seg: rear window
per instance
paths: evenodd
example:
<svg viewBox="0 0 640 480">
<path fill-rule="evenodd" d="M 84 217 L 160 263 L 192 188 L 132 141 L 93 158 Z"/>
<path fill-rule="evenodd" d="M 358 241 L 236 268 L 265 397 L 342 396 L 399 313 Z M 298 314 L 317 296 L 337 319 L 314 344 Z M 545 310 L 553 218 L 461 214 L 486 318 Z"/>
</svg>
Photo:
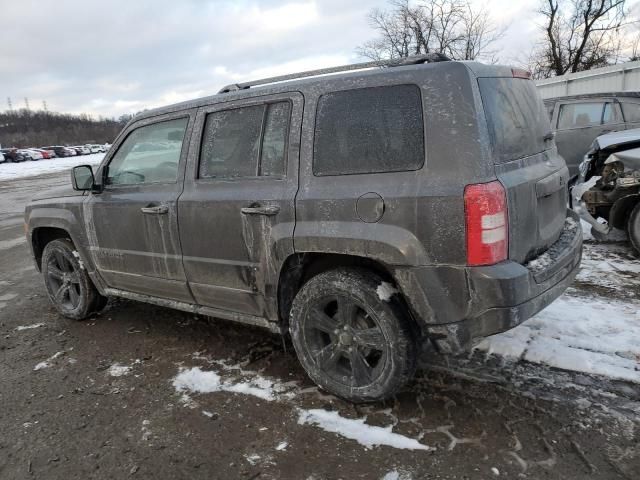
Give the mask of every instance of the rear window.
<svg viewBox="0 0 640 480">
<path fill-rule="evenodd" d="M 420 89 L 414 85 L 397 85 L 397 86 L 365 88 L 324 94 L 319 100 L 316 121 L 313 168 L 316 176 L 375 173 L 418 170 L 424 164 L 424 132 Z"/>
<path fill-rule="evenodd" d="M 484 109 L 495 155 L 494 163 L 503 163 L 545 151 L 545 135 L 551 132 L 548 116 L 544 105 L 539 96 L 533 81 L 519 78 L 479 78 L 478 80 Z"/>
</svg>

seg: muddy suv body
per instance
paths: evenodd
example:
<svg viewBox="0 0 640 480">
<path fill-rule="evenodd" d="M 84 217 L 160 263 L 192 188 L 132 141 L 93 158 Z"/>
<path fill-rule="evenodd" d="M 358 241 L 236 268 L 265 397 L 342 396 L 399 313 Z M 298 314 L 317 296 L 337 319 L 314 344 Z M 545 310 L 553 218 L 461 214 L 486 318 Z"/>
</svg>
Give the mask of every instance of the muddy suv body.
<svg viewBox="0 0 640 480">
<path fill-rule="evenodd" d="M 291 333 L 299 358 L 312 379 L 332 392 L 355 401 L 373 401 L 391 395 L 413 372 L 419 350 L 428 341 L 444 352 L 460 352 L 476 339 L 515 327 L 557 298 L 573 279 L 579 267 L 582 237 L 576 215 L 566 209 L 568 169 L 556 150 L 544 108 L 532 82 L 515 69 L 471 63 L 446 61 L 376 69 L 248 88 L 242 85 L 225 89 L 222 94 L 141 113 L 119 135 L 97 171 L 75 167 L 74 190 L 48 193 L 26 208 L 28 238 L 52 299 L 64 315 L 79 318 L 88 315 L 105 296 L 121 296 Z M 75 279 L 74 266 L 96 289 L 81 308 L 70 300 L 83 294 Z M 63 263 L 72 271 L 62 280 L 53 279 Z M 58 242 L 54 252 L 46 252 L 52 240 Z"/>
</svg>

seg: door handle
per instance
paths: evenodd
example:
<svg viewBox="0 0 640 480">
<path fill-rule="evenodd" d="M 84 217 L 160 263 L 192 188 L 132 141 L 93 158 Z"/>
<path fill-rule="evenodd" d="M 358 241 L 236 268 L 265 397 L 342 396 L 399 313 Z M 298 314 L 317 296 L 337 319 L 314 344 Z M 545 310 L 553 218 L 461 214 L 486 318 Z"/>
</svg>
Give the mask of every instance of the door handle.
<svg viewBox="0 0 640 480">
<path fill-rule="evenodd" d="M 254 206 L 250 207 L 245 207 L 241 208 L 241 213 L 245 215 L 261 215 L 272 216 L 277 214 L 280 210 L 280 206 Z"/>
<path fill-rule="evenodd" d="M 147 214 L 167 214 L 170 208 L 166 205 L 159 205 L 157 206 L 152 206 L 142 207 L 141 209 L 142 213 Z"/>
</svg>

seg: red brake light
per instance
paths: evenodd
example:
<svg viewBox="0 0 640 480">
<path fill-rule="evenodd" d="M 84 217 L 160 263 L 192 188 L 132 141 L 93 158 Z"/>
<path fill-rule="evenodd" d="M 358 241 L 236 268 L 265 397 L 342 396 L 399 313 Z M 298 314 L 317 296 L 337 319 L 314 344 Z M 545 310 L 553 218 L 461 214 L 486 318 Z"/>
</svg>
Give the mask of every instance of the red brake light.
<svg viewBox="0 0 640 480">
<path fill-rule="evenodd" d="M 491 265 L 507 259 L 508 249 L 508 223 L 506 197 L 504 188 L 498 180 L 489 183 L 468 185 L 465 189 L 464 194 L 466 229 L 467 263 L 472 266 Z"/>
<path fill-rule="evenodd" d="M 531 79 L 531 73 L 525 70 L 515 68 L 511 68 L 513 78 Z"/>
</svg>

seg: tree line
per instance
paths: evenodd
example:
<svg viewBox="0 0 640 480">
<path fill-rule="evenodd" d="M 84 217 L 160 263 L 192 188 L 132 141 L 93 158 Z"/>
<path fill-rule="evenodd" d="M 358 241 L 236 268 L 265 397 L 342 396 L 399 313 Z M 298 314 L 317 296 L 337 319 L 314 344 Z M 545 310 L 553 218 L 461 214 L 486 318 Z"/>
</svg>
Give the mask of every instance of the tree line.
<svg viewBox="0 0 640 480">
<path fill-rule="evenodd" d="M 640 22 L 630 14 L 626 0 L 538 0 L 538 7 L 534 13 L 537 17 L 539 33 L 536 44 L 530 52 L 524 52 L 519 59 L 500 59 L 505 63 L 517 63 L 531 71 L 535 78 L 544 78 L 587 70 L 626 61 L 640 59 L 640 34 L 634 33 Z M 387 8 L 370 10 L 369 21 L 378 36 L 362 44 L 357 50 L 360 55 L 375 60 L 399 58 L 426 53 L 442 53 L 455 60 L 476 60 L 493 63 L 497 61 L 496 42 L 504 36 L 505 29 L 492 20 L 486 7 L 482 3 L 464 0 L 389 0 Z"/>
<path fill-rule="evenodd" d="M 0 143 L 3 148 L 10 147 L 36 147 L 54 145 L 75 145 L 111 143 L 119 132 L 132 116 L 124 115 L 118 118 L 104 118 L 94 119 L 85 114 L 77 115 L 44 111 L 36 111 L 24 109 L 0 112 Z"/>
</svg>

